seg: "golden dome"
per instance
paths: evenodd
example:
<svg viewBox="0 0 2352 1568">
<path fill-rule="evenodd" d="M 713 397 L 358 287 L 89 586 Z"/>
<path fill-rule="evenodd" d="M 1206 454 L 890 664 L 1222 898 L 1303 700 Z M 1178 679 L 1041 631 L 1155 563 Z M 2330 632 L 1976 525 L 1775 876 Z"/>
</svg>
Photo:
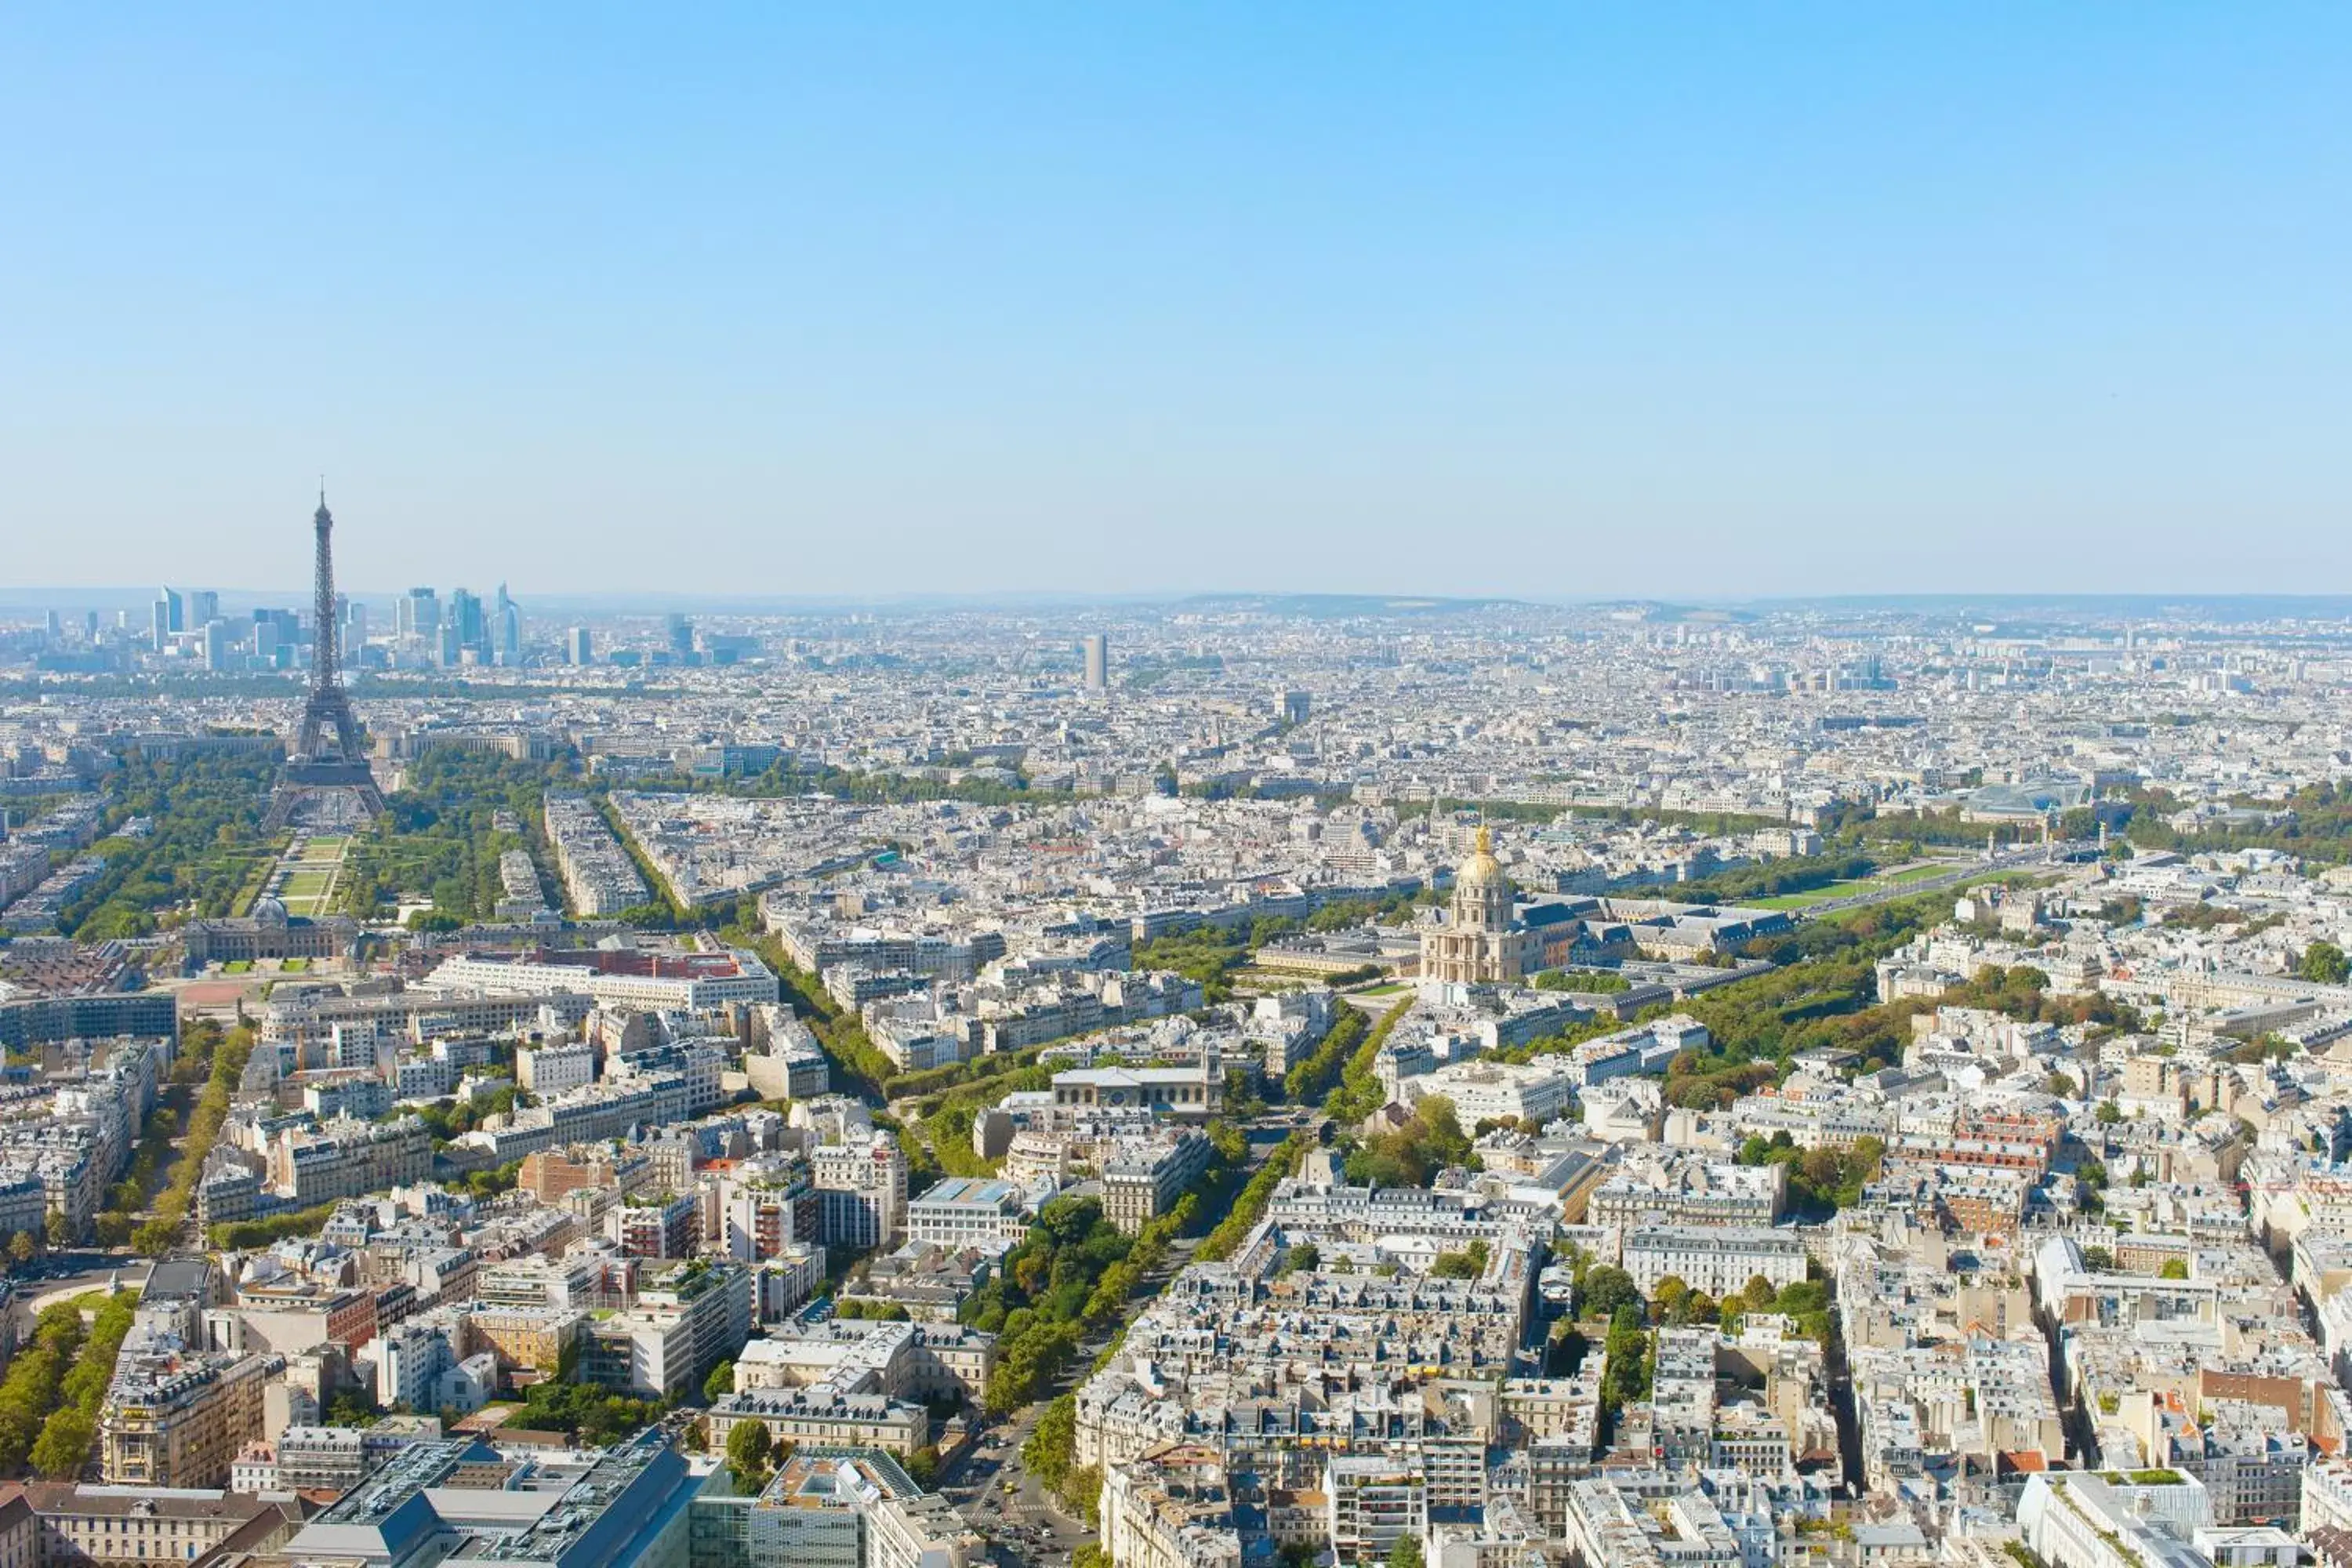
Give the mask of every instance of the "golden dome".
<svg viewBox="0 0 2352 1568">
<path fill-rule="evenodd" d="M 1481 825 L 1477 831 L 1474 852 L 1456 871 L 1456 889 L 1483 889 L 1498 885 L 1507 880 L 1503 868 L 1491 851 L 1491 836 L 1488 828 Z"/>
</svg>

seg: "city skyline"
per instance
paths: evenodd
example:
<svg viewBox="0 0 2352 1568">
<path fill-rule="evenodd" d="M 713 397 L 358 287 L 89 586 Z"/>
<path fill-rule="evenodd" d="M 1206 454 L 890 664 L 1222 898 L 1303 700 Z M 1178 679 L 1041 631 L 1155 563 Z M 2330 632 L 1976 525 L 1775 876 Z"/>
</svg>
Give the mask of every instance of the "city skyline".
<svg viewBox="0 0 2352 1568">
<path fill-rule="evenodd" d="M 425 1538 L 457 1557 L 564 1563 L 547 1536 L 638 1530 L 612 1563 L 792 1568 L 816 1531 L 847 1568 L 1402 1568 L 1604 1561 L 1621 1568 L 2289 1568 L 2352 1523 L 2342 1345 L 2351 1342 L 2352 607 L 2340 600 L 1829 599 L 1722 610 L 1287 595 L 1086 605 L 568 616 L 508 582 L 364 599 L 338 592 L 343 529 L 319 506 L 309 611 L 160 584 L 143 618 L 0 613 L 0 1026 L 15 1088 L 0 1116 L 0 1268 L 62 1296 L 5 1371 L 0 1468 L 106 1483 L 26 1488 L 15 1527 L 101 1542 L 137 1488 L 171 1488 L 224 1532 L 289 1488 L 325 1505 L 263 1568 L 334 1557 L 400 1568 Z M 489 1458 L 529 1471 L 529 1516 L 443 1501 Z"/>
<path fill-rule="evenodd" d="M 2026 590 L 1737 595 L 1661 594 L 1550 597 L 1512 594 L 1455 595 L 1236 588 L 1164 592 L 1097 593 L 1041 587 L 969 592 L 910 590 L 891 595 L 790 595 L 677 590 L 526 591 L 513 600 L 530 617 L 655 619 L 674 613 L 760 617 L 845 614 L 905 615 L 933 608 L 1011 613 L 1153 612 L 1199 607 L 1262 607 L 1269 614 L 1461 612 L 1520 608 L 1534 610 L 1635 609 L 1655 613 L 1668 622 L 1680 614 L 1770 613 L 1828 609 L 2021 613 L 2065 619 L 2084 614 L 2173 618 L 2196 614 L 2226 620 L 2305 619 L 2336 623 L 2352 616 L 2352 593 L 2257 591 L 2037 592 Z M 305 595 L 299 587 L 195 586 L 185 579 L 160 584 L 0 584 L 0 617 L 48 612 L 146 613 L 159 589 L 211 595 L 224 615 L 296 605 Z M 420 586 L 437 593 L 470 591 L 467 582 L 435 582 L 399 588 L 359 586 L 338 593 L 343 601 L 390 611 L 396 600 Z"/>
</svg>

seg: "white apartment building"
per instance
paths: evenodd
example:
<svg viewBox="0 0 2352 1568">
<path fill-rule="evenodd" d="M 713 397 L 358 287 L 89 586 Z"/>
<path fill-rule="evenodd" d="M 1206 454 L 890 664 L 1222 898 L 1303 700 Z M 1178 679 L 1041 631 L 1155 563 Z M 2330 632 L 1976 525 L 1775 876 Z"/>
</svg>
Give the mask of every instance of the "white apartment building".
<svg viewBox="0 0 2352 1568">
<path fill-rule="evenodd" d="M 1409 1536 L 1418 1542 L 1426 1532 L 1429 1516 L 1428 1487 L 1421 1468 L 1381 1455 L 1338 1454 L 1328 1458 L 1324 1479 L 1328 1534 L 1334 1552 L 1343 1563 L 1384 1560 L 1400 1538 Z"/>
<path fill-rule="evenodd" d="M 822 1239 L 829 1246 L 867 1249 L 881 1247 L 901 1235 L 906 1222 L 908 1163 L 894 1134 L 887 1129 L 849 1129 L 841 1142 L 821 1145 L 810 1151 L 810 1162 L 819 1198 Z"/>
<path fill-rule="evenodd" d="M 1488 1121 L 1530 1121 L 1542 1125 L 1563 1116 L 1573 1102 L 1573 1084 L 1569 1073 L 1544 1062 L 1517 1064 L 1472 1059 L 1399 1080 L 1400 1100 L 1409 1108 L 1434 1096 L 1450 1101 L 1458 1122 L 1465 1131 Z"/>
<path fill-rule="evenodd" d="M 448 994 L 531 994 L 569 992 L 588 996 L 600 1007 L 647 1011 L 709 1011 L 735 1003 L 774 1003 L 781 996 L 777 980 L 755 954 L 743 950 L 672 954 L 595 950 L 511 958 L 485 954 L 460 954 L 443 961 L 422 984 L 422 988 Z"/>
<path fill-rule="evenodd" d="M 1646 1297 L 1667 1276 L 1678 1277 L 1690 1288 L 1719 1300 L 1744 1288 L 1751 1279 L 1760 1275 L 1776 1288 L 1802 1281 L 1806 1278 L 1807 1255 L 1802 1239 L 1791 1231 L 1753 1226 L 1646 1226 L 1625 1234 L 1622 1265 Z"/>
<path fill-rule="evenodd" d="M 518 1050 L 515 1054 L 518 1085 L 534 1094 L 550 1098 L 587 1085 L 594 1079 L 595 1052 L 586 1042 L 564 1042 Z"/>
</svg>

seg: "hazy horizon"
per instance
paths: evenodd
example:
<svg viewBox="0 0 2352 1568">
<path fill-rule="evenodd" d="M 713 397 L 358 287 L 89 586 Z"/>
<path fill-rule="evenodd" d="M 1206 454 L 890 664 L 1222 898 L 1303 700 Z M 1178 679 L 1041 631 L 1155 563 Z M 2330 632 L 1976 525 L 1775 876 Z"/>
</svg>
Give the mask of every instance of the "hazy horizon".
<svg viewBox="0 0 2352 1568">
<path fill-rule="evenodd" d="M 917 591 L 868 596 L 614 589 L 513 595 L 533 617 L 653 617 L 674 612 L 748 618 L 776 615 L 908 614 L 930 609 L 973 614 L 1132 612 L 1263 604 L 1269 614 L 1318 610 L 1348 614 L 1426 609 L 1451 612 L 1521 608 L 1560 612 L 1643 609 L 1664 623 L 1684 613 L 1699 618 L 1733 615 L 1755 618 L 1848 609 L 1878 614 L 1996 613 L 2014 617 L 2135 616 L 2233 621 L 2279 618 L 2352 620 L 2352 594 L 2177 591 L 2125 593 L 1997 592 L 1816 594 L 1731 597 L 1634 595 L 1577 599 L 1502 595 L 1453 595 L 1237 588 L 1160 594 L 1105 594 L 1019 588 L 964 594 Z M 146 611 L 154 599 L 154 585 L 0 585 L 0 616 L 10 613 Z M 253 606 L 291 607 L 307 602 L 310 587 L 254 588 L 192 582 L 163 584 L 175 590 L 216 592 L 226 614 Z M 402 589 L 339 584 L 339 592 L 388 617 Z M 481 582 L 420 584 L 441 592 L 466 586 L 487 596 L 497 584 Z"/>
</svg>

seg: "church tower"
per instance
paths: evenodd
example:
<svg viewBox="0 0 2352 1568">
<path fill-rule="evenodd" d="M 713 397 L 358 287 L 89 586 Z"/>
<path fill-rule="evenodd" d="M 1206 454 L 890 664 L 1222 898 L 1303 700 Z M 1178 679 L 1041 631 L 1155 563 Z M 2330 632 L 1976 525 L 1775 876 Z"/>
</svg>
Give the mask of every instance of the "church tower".
<svg viewBox="0 0 2352 1568">
<path fill-rule="evenodd" d="M 1466 931 L 1498 932 L 1509 930 L 1513 916 L 1514 898 L 1512 885 L 1492 851 L 1491 831 L 1482 825 L 1477 830 L 1474 852 L 1457 871 L 1453 904 L 1454 924 Z"/>
<path fill-rule="evenodd" d="M 1420 973 L 1423 980 L 1460 984 L 1490 984 L 1519 983 L 1536 962 L 1538 939 L 1517 924 L 1514 887 L 1492 850 L 1491 833 L 1483 826 L 1478 829 L 1474 852 L 1457 870 L 1449 919 L 1423 931 Z"/>
</svg>

